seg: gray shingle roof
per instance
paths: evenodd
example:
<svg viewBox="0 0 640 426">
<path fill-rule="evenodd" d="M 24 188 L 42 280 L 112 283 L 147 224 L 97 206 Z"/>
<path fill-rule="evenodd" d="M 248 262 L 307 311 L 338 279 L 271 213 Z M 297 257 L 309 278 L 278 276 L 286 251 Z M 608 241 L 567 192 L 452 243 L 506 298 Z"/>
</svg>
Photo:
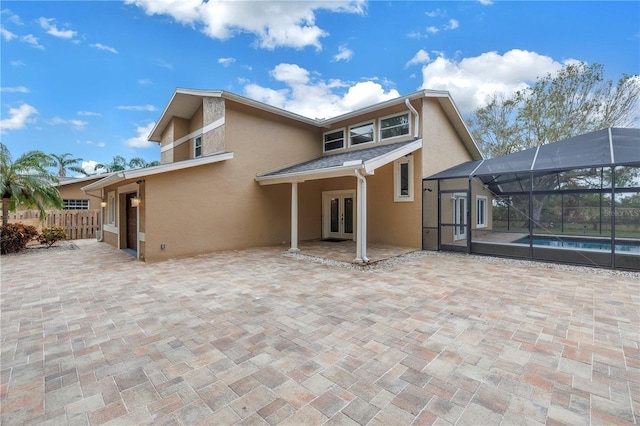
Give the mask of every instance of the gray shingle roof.
<svg viewBox="0 0 640 426">
<path fill-rule="evenodd" d="M 338 154 L 324 156 L 268 173 L 262 176 L 274 176 L 311 171 L 317 171 L 342 166 L 345 162 L 360 161 L 364 162 L 386 154 L 414 142 L 410 141 L 385 145 L 380 145 L 369 148 L 345 152 Z"/>
</svg>

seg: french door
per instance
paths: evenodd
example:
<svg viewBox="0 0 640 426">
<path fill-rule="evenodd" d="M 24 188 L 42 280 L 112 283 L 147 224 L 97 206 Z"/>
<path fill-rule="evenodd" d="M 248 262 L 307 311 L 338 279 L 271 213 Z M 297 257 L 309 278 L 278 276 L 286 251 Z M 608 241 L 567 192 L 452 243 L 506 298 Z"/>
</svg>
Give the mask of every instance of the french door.
<svg viewBox="0 0 640 426">
<path fill-rule="evenodd" d="M 355 191 L 349 190 L 339 191 L 323 192 L 323 238 L 353 239 L 354 235 L 355 221 Z"/>
</svg>

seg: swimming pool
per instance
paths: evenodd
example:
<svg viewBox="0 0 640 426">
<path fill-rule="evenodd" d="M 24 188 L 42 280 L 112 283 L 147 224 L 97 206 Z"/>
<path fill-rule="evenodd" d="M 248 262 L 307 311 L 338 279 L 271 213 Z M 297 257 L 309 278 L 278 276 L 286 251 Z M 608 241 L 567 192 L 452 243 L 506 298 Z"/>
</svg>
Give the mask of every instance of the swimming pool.
<svg viewBox="0 0 640 426">
<path fill-rule="evenodd" d="M 599 239 L 578 238 L 566 237 L 549 237 L 533 236 L 533 246 L 559 247 L 568 248 L 611 251 L 611 243 L 607 241 Z M 636 253 L 640 254 L 640 241 L 617 241 L 615 247 L 615 252 Z M 514 241 L 514 243 L 529 245 L 529 237 L 525 237 Z"/>
</svg>

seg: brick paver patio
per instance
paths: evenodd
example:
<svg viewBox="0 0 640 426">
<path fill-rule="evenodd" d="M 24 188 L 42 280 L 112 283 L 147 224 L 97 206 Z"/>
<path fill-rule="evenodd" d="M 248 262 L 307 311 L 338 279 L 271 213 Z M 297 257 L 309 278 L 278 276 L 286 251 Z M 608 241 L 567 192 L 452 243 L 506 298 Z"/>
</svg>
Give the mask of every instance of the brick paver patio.
<svg viewBox="0 0 640 426">
<path fill-rule="evenodd" d="M 105 244 L 80 240 L 78 250 L 57 250 L 1 258 L 1 399 L 2 425 L 29 424 L 269 424 L 388 425 L 421 424 L 632 424 L 640 420 L 640 280 L 635 276 L 558 269 L 539 264 L 510 265 L 482 258 L 423 253 L 374 271 L 351 270 L 283 256 L 281 248 L 249 249 L 157 263 L 141 263 Z"/>
</svg>

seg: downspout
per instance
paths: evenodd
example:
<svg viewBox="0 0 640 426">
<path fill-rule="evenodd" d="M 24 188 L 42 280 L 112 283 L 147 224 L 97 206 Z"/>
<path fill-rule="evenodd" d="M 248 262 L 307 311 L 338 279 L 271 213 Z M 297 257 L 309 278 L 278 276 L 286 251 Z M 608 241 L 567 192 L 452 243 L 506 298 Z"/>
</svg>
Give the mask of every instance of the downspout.
<svg viewBox="0 0 640 426">
<path fill-rule="evenodd" d="M 362 260 L 364 264 L 370 262 L 366 255 L 366 249 L 367 245 L 366 232 L 367 227 L 366 218 L 366 202 L 367 204 L 366 195 L 367 191 L 366 186 L 366 179 L 362 173 L 362 169 L 356 169 L 355 174 L 357 178 L 361 184 L 361 194 L 358 201 L 361 203 L 360 208 L 361 214 L 358 218 L 358 228 L 361 234 L 360 237 L 361 242 Z"/>
<path fill-rule="evenodd" d="M 415 116 L 414 127 L 414 138 L 418 138 L 419 130 L 419 116 L 417 111 L 411 104 L 408 98 L 404 100 L 406 105 L 414 115 Z"/>
</svg>

